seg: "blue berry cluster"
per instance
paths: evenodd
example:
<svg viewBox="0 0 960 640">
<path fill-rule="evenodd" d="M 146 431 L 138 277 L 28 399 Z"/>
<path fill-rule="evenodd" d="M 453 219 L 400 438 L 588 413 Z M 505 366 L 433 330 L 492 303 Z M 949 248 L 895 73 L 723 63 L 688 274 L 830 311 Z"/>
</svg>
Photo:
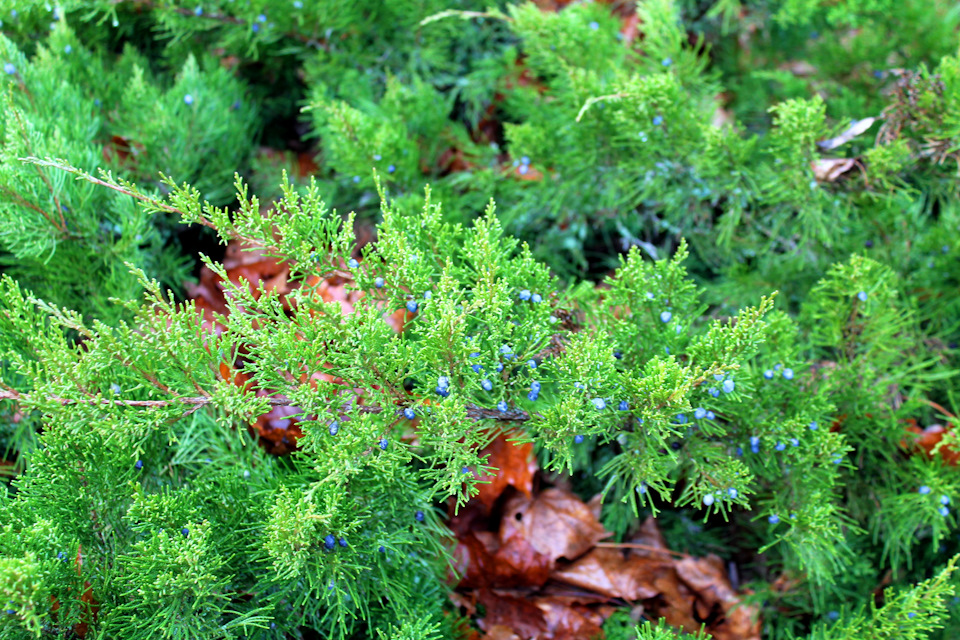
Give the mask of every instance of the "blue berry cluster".
<svg viewBox="0 0 960 640">
<path fill-rule="evenodd" d="M 518 298 L 523 301 L 529 301 L 536 304 L 542 302 L 542 296 L 538 293 L 532 293 L 526 289 L 522 289 L 518 294 Z"/>
<path fill-rule="evenodd" d="M 522 156 L 518 161 L 514 161 L 513 166 L 517 167 L 518 173 L 521 175 L 525 175 L 528 173 L 530 166 L 530 160 L 528 156 Z"/>
<path fill-rule="evenodd" d="M 535 401 L 538 399 L 539 393 L 541 389 L 541 384 L 537 381 L 532 381 L 528 395 L 528 399 L 531 401 Z"/>
<path fill-rule="evenodd" d="M 945 517 L 950 514 L 949 507 L 951 500 L 949 496 L 945 495 L 942 495 L 938 498 L 941 506 L 937 509 L 941 516 Z M 918 488 L 918 493 L 922 495 L 929 495 L 931 492 L 931 487 L 924 485 Z"/>
<path fill-rule="evenodd" d="M 702 407 L 698 407 L 694 409 L 694 418 L 698 420 L 706 419 L 709 420 L 714 420 L 716 417 L 715 413 L 711 410 L 707 410 Z"/>
<path fill-rule="evenodd" d="M 439 376 L 437 386 L 435 390 L 437 394 L 443 397 L 449 397 L 449 389 L 450 381 L 449 377 L 445 376 Z"/>
<path fill-rule="evenodd" d="M 772 380 L 775 376 L 777 371 L 779 371 L 784 379 L 791 380 L 794 378 L 794 371 L 790 368 L 784 368 L 782 364 L 776 364 L 773 369 L 764 370 L 763 377 L 768 380 Z"/>
<path fill-rule="evenodd" d="M 714 377 L 716 381 L 721 382 L 720 388 L 715 387 L 711 387 L 707 389 L 708 394 L 717 399 L 720 396 L 721 390 L 725 393 L 732 393 L 735 389 L 736 386 L 734 381 L 729 377 L 725 379 L 723 375 L 715 374 Z"/>
</svg>

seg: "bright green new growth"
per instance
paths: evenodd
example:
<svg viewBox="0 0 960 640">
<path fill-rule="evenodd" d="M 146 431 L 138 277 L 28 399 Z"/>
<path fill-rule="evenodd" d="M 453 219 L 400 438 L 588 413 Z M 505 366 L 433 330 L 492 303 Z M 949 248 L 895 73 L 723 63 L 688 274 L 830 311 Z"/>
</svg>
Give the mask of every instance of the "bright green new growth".
<svg viewBox="0 0 960 640">
<path fill-rule="evenodd" d="M 782 514 L 766 546 L 784 542 L 784 559 L 824 587 L 851 562 L 843 527 L 857 528 L 839 504 L 842 467 L 833 463 L 851 448 L 841 434 L 807 428 L 828 406 L 765 387 L 759 371 L 779 361 L 793 365 L 796 328 L 765 299 L 733 318 L 708 320 L 683 267 L 685 245 L 672 259 L 648 264 L 633 250 L 604 290 L 558 291 L 548 271 L 503 231 L 492 208 L 469 229 L 445 223 L 428 191 L 420 216 L 397 214 L 386 199 L 378 239 L 351 273 L 363 295 L 351 316 L 317 298 L 310 276 L 342 273 L 354 245 L 352 218 L 328 212 L 313 186 L 301 196 L 288 185 L 274 210 L 263 213 L 238 180 L 241 210 L 232 216 L 202 200 L 197 190 L 169 182 L 170 197 L 160 201 L 104 173 L 100 181 L 141 201 L 144 210 L 178 212 L 184 221 L 214 226 L 222 239 L 242 238 L 291 263 L 292 278 L 304 283 L 283 301 L 274 290 L 232 284 L 221 335 L 205 333 L 194 305 L 177 303 L 137 269 L 145 298 L 124 304 L 132 321 L 110 326 L 31 297 L 8 278 L 3 279 L 5 390 L 44 425 L 39 448 L 1 507 L 6 523 L 0 535 L 0 557 L 24 566 L 2 575 L 29 629 L 70 624 L 82 616 L 78 580 L 91 582 L 101 629 L 165 629 L 167 636 L 249 633 L 256 628 L 308 625 L 343 638 L 365 625 L 427 617 L 439 623 L 445 561 L 441 525 L 429 505 L 452 495 L 461 505 L 475 490 L 477 472 L 487 468 L 477 452 L 497 432 L 497 420 L 519 421 L 554 469 L 577 470 L 587 465 L 586 451 L 599 450 L 607 526 L 622 532 L 645 506 L 656 511 L 682 481 L 684 490 L 671 501 L 729 517 L 732 508 Z M 263 454 L 243 428 L 273 404 L 295 407 L 304 433 L 300 452 L 287 461 Z M 846 295 L 842 286 L 865 289 L 884 306 L 893 304 L 889 271 L 859 258 L 824 281 L 817 295 Z M 257 387 L 276 391 L 272 401 L 220 378 L 220 364 L 238 365 Z M 399 335 L 381 317 L 414 299 L 419 306 Z M 737 455 L 752 434 L 760 438 L 764 456 Z M 827 317 L 817 316 L 821 344 L 835 344 Z M 34 161 L 41 167 L 66 169 L 90 181 L 94 177 L 55 161 Z M 441 374 L 451 379 L 449 398 L 432 392 Z M 688 418 L 695 406 L 716 411 L 716 420 Z M 47 604 L 51 596 L 65 604 L 54 624 Z M 343 380 L 338 384 L 310 378 L 318 370 Z M 417 427 L 397 413 L 403 406 L 415 410 Z M 798 443 L 775 456 L 768 453 L 793 437 Z M 520 299 L 522 289 L 541 295 L 541 302 Z M 71 558 L 83 557 L 79 571 L 56 554 Z M 527 395 L 535 379 L 543 388 L 535 399 Z M 495 382 L 490 392 L 478 384 L 485 375 Z M 502 399 L 511 407 L 504 415 L 494 407 Z M 876 343 L 891 336 L 861 332 Z M 581 323 L 574 321 L 576 308 L 588 310 Z M 896 526 L 916 526 L 916 515 Z M 877 330 L 891 321 L 881 314 Z"/>
<path fill-rule="evenodd" d="M 2 383 L 25 410 L 39 411 L 45 428 L 40 447 L 5 505 L 4 554 L 27 551 L 63 573 L 56 553 L 83 554 L 82 575 L 101 604 L 100 623 L 201 634 L 219 624 L 251 629 L 267 621 L 315 625 L 345 636 L 357 622 L 388 614 L 398 620 L 432 604 L 419 596 L 430 593 L 441 602 L 442 554 L 435 517 L 420 525 L 412 515 L 436 499 L 456 494 L 461 502 L 472 493 L 476 476 L 460 470 L 484 468 L 477 452 L 495 431 L 496 401 L 508 399 L 511 419 L 524 420 L 528 433 L 569 468 L 573 433 L 582 432 L 608 443 L 623 435 L 636 441 L 615 460 L 650 472 L 625 476 L 617 490 L 630 494 L 646 479 L 665 495 L 678 476 L 677 455 L 663 466 L 655 449 L 679 429 L 669 425 L 670 415 L 689 408 L 687 396 L 709 371 L 733 370 L 760 338 L 762 325 L 756 324 L 769 302 L 743 316 L 735 328 L 715 327 L 689 348 L 696 368 L 631 349 L 619 371 L 609 337 L 582 329 L 567 340 L 556 315 L 566 306 L 545 269 L 504 235 L 492 209 L 469 230 L 444 224 L 429 196 L 420 217 L 395 215 L 386 202 L 377 247 L 367 250 L 355 277 L 365 295 L 353 315 L 343 317 L 336 304 L 318 301 L 309 282 L 289 295 L 290 316 L 274 291 L 233 286 L 221 336 L 203 333 L 194 306 L 177 304 L 140 273 L 147 294 L 141 303 L 126 303 L 133 323 L 89 324 L 74 312 L 30 299 L 7 278 L 3 294 L 10 342 L 6 357 L 14 374 Z M 240 184 L 241 211 L 233 217 L 201 201 L 195 189 L 174 186 L 166 204 L 103 175 L 103 181 L 146 202 L 147 211 L 177 209 L 185 220 L 214 225 L 223 238 L 240 237 L 267 246 L 280 258 L 293 258 L 293 279 L 340 270 L 354 244 L 351 222 L 329 214 L 312 188 L 303 198 L 288 188 L 272 214 L 261 214 Z M 260 453 L 241 426 L 269 408 L 268 401 L 219 378 L 219 365 L 243 353 L 242 368 L 258 387 L 276 390 L 279 402 L 297 407 L 304 433 L 301 452 L 288 465 Z M 640 278 L 681 317 L 693 294 L 677 261 L 644 268 L 634 253 L 624 265 L 621 280 Z M 63 583 L 49 575 L 35 593 L 17 592 L 35 620 L 50 624 L 44 597 L 70 600 Z M 751 478 L 714 443 L 697 444 L 712 452 L 710 471 L 746 492 Z M 666 330 L 649 318 L 610 336 L 635 345 L 644 338 L 653 345 Z M 422 311 L 397 336 L 380 317 L 415 297 Z M 615 394 L 630 400 L 631 412 L 596 411 L 590 399 Z M 430 397 L 430 384 L 440 375 L 450 376 L 452 393 L 443 401 Z M 416 447 L 407 420 L 397 419 L 397 406 L 413 407 L 420 420 Z M 334 374 L 345 383 L 303 383 L 297 371 Z M 484 391 L 470 364 L 481 364 L 497 382 L 494 391 Z M 23 531 L 36 529 L 38 512 L 49 517 L 43 538 L 23 540 Z M 518 301 L 517 292 L 525 287 L 543 296 L 542 302 Z M 533 378 L 543 384 L 543 399 L 525 398 Z M 327 533 L 348 545 L 329 552 L 322 545 Z M 52 328 L 34 337 L 38 312 Z M 560 393 L 582 379 L 586 394 Z M 403 379 L 415 380 L 413 396 L 402 390 Z M 296 618 L 286 619 L 281 609 L 292 603 Z M 643 431 L 631 427 L 641 414 L 648 425 Z M 334 437 L 327 430 L 334 418 L 342 425 Z M 410 465 L 414 454 L 424 465 L 418 473 Z M 375 276 L 387 281 L 382 291 L 372 286 Z M 82 346 L 65 339 L 68 331 L 78 335 Z M 385 452 L 376 445 L 382 437 L 391 443 Z M 388 611 L 375 611 L 384 594 Z M 642 376 L 631 371 L 646 359 Z M 240 591 L 256 595 L 239 602 Z M 722 428 L 705 435 L 723 437 Z"/>
</svg>

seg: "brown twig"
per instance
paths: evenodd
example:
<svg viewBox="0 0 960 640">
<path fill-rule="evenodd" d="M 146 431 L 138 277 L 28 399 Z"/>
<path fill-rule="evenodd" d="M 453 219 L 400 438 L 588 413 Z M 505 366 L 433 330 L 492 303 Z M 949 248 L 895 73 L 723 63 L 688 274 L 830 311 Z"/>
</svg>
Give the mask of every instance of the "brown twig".
<svg viewBox="0 0 960 640">
<path fill-rule="evenodd" d="M 0 190 L 9 197 L 22 205 L 39 213 L 53 226 L 59 230 L 62 231 L 57 224 L 51 215 L 39 206 L 27 200 L 15 192 L 5 187 L 0 186 Z"/>
<path fill-rule="evenodd" d="M 941 405 L 933 401 L 925 399 L 921 399 L 921 402 L 926 404 L 931 407 L 940 412 L 946 417 L 951 418 L 956 418 L 957 416 L 945 408 Z"/>
<path fill-rule="evenodd" d="M 61 204 L 54 188 L 48 177 L 39 164 L 35 164 L 36 169 L 40 177 L 47 187 L 54 202 L 60 221 L 59 226 L 54 220 L 49 221 L 62 233 L 66 232 L 66 225 Z M 34 154 L 31 146 L 29 136 L 27 132 L 25 124 L 22 119 L 20 112 L 15 110 L 14 112 L 25 147 L 30 154 Z"/>
<path fill-rule="evenodd" d="M 192 407 L 190 411 L 195 411 L 199 408 L 213 403 L 215 398 L 208 396 L 191 396 L 177 397 L 166 400 L 130 400 L 99 398 L 78 399 L 55 396 L 47 398 L 63 406 L 78 405 L 92 405 L 147 408 L 156 407 L 166 407 L 178 404 Z M 528 421 L 532 416 L 526 412 L 518 410 L 503 412 L 497 410 L 468 405 L 467 410 L 467 416 L 475 420 L 486 419 L 505 421 Z M 9 399 L 21 401 L 25 399 L 25 395 L 15 390 L 0 390 L 0 400 Z M 292 406 L 293 400 L 282 396 L 266 398 L 267 403 L 273 406 Z M 372 405 L 356 405 L 356 409 L 363 413 L 378 414 L 386 411 L 383 407 Z"/>
</svg>

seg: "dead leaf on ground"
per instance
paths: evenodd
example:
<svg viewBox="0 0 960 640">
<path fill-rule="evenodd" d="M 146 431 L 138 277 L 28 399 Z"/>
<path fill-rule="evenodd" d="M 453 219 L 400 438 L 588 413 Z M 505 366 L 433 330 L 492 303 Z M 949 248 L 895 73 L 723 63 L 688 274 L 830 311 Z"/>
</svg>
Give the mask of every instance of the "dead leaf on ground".
<svg viewBox="0 0 960 640">
<path fill-rule="evenodd" d="M 534 548 L 529 539 L 522 535 L 514 535 L 505 541 L 497 550 L 494 556 L 494 560 L 498 566 L 509 567 L 512 574 L 523 577 L 523 584 L 528 586 L 540 587 L 548 581 L 553 564 L 552 558 Z"/>
<path fill-rule="evenodd" d="M 718 640 L 759 640 L 760 620 L 756 609 L 744 606 L 732 586 L 718 557 L 696 558 L 670 552 L 654 518 L 648 518 L 626 544 L 597 547 L 598 541 L 608 535 L 596 519 L 594 500 L 589 506 L 567 491 L 552 487 L 530 498 L 518 494 L 505 503 L 497 532 L 482 528 L 490 524 L 479 517 L 488 510 L 482 505 L 473 508 L 473 514 L 457 522 L 456 565 L 463 576 L 454 599 L 471 617 L 477 613 L 476 603 L 484 604 L 487 616 L 476 621 L 492 637 L 551 640 L 595 637 L 605 619 L 625 602 L 634 602 L 648 617 L 665 619 L 669 624 L 689 632 L 698 631 L 703 623 Z M 540 616 L 532 614 L 531 602 L 539 609 Z"/>
<path fill-rule="evenodd" d="M 462 588 L 541 586 L 548 580 L 553 561 L 534 550 L 527 541 L 518 537 L 508 540 L 506 544 L 499 545 L 495 535 L 488 532 L 469 532 L 459 538 L 459 542 L 454 552 L 455 568 L 461 577 L 458 586 Z"/>
<path fill-rule="evenodd" d="M 518 443 L 508 442 L 508 438 L 516 436 L 509 434 L 500 434 L 485 448 L 481 451 L 480 456 L 489 455 L 487 464 L 498 469 L 493 475 L 481 475 L 480 480 L 489 480 L 489 482 L 477 485 L 479 492 L 474 498 L 490 509 L 507 487 L 513 486 L 525 496 L 530 497 L 533 485 L 533 478 L 538 468 L 533 453 L 533 443 Z"/>
<path fill-rule="evenodd" d="M 577 586 L 594 591 L 612 598 L 619 598 L 630 601 L 652 598 L 660 593 L 654 583 L 657 575 L 672 567 L 672 562 L 658 562 L 638 556 L 627 556 L 618 548 L 595 548 L 569 566 L 554 572 L 553 578 Z"/>
<path fill-rule="evenodd" d="M 630 544 L 639 546 L 629 548 L 630 554 L 645 557 L 650 557 L 666 561 L 672 557 L 667 544 L 654 518 L 650 516 L 644 521 L 639 530 L 626 541 Z"/>
<path fill-rule="evenodd" d="M 586 606 L 564 603 L 551 598 L 536 598 L 531 601 L 542 611 L 546 623 L 547 631 L 547 636 L 556 640 L 576 640 L 601 637 L 603 633 L 601 627 L 606 616 L 599 613 Z"/>
<path fill-rule="evenodd" d="M 811 167 L 818 182 L 834 182 L 842 175 L 854 167 L 857 160 L 850 158 L 821 158 L 811 162 Z"/>
<path fill-rule="evenodd" d="M 478 622 L 482 629 L 486 630 L 498 626 L 508 627 L 523 639 L 534 638 L 540 638 L 547 629 L 546 620 L 541 609 L 527 599 L 506 595 L 497 594 L 491 590 L 483 589 L 478 592 L 478 600 L 486 609 L 485 617 Z"/>
<path fill-rule="evenodd" d="M 676 562 L 676 570 L 681 579 L 697 593 L 699 598 L 711 608 L 719 606 L 724 618 L 710 629 L 716 640 L 759 640 L 760 636 L 759 612 L 757 608 L 742 604 L 739 597 L 731 585 L 722 560 L 713 554 L 704 558 L 686 557 Z M 706 615 L 701 611 L 700 619 L 707 619 Z"/>
<path fill-rule="evenodd" d="M 501 625 L 493 625 L 480 640 L 521 640 L 519 636 L 509 627 Z"/>
<path fill-rule="evenodd" d="M 948 445 L 936 449 L 937 446 L 948 432 L 947 428 L 939 424 L 935 424 L 922 428 L 918 426 L 915 420 L 909 419 L 910 426 L 905 430 L 914 435 L 908 436 L 901 444 L 906 448 L 912 445 L 922 450 L 929 456 L 933 456 L 935 449 L 948 465 L 955 466 L 960 462 L 960 452 Z"/>
<path fill-rule="evenodd" d="M 597 520 L 587 505 L 574 495 L 551 487 L 532 499 L 518 495 L 509 500 L 505 506 L 500 535 L 503 540 L 519 534 L 526 537 L 537 551 L 555 560 L 562 557 L 573 560 L 584 554 L 602 539 L 610 535 Z"/>
</svg>

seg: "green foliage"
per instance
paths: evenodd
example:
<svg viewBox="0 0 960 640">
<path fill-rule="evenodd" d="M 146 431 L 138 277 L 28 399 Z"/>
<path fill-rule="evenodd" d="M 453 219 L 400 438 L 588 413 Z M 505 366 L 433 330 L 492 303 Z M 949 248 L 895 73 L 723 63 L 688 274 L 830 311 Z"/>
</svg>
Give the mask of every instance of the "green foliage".
<svg viewBox="0 0 960 640">
<path fill-rule="evenodd" d="M 481 448 L 511 425 L 520 426 L 549 473 L 567 474 L 582 495 L 603 494 L 603 523 L 620 538 L 649 513 L 660 515 L 673 547 L 735 559 L 763 612 L 766 636 L 777 638 L 954 637 L 960 617 L 953 602 L 957 468 L 909 447 L 907 425 L 956 425 L 960 200 L 956 187 L 960 130 L 959 11 L 947 0 L 651 0 L 633 5 L 638 33 L 605 3 L 578 3 L 548 12 L 531 3 L 363 2 L 61 2 L 0 0 L 0 132 L 0 450 L 13 467 L 1 466 L 0 553 L 0 637 L 54 637 L 85 621 L 99 637 L 295 637 L 306 627 L 329 637 L 433 638 L 457 635 L 444 595 L 451 559 L 442 506 L 463 507 L 490 466 Z M 180 222 L 228 241 L 250 242 L 290 268 L 291 293 L 233 282 L 210 246 L 202 260 L 223 282 L 229 313 L 212 334 L 179 288 L 190 272 Z M 274 406 L 286 409 L 304 433 L 296 454 L 278 459 L 258 447 L 247 426 Z M 320 297 L 319 281 L 347 271 L 361 296 L 350 316 Z M 289 179 L 253 149 L 288 143 L 317 164 Z M 607 620 L 608 637 L 672 638 L 668 627 L 637 624 L 623 612 Z M 396 334 L 382 316 L 407 308 L 405 330 Z M 264 395 L 224 378 L 223 369 L 241 371 Z M 356 253 L 358 230 L 375 227 L 376 239 Z M 878 600 L 874 587 L 889 579 L 895 584 Z M 951 432 L 939 449 L 957 448 Z"/>
<path fill-rule="evenodd" d="M 107 65 L 96 50 L 85 47 L 65 22 L 60 22 L 30 61 L 8 39 L 0 36 L 0 57 L 8 66 L 3 78 L 4 102 L 0 123 L 3 145 L 0 149 L 0 251 L 0 264 L 27 287 L 44 292 L 45 298 L 114 324 L 123 314 L 107 298 L 133 299 L 139 295 L 141 285 L 123 264 L 135 264 L 177 290 L 186 275 L 186 263 L 174 245 L 172 219 L 152 216 L 123 195 L 70 179 L 68 174 L 18 160 L 25 157 L 60 156 L 89 171 L 105 165 L 146 184 L 161 170 L 195 182 L 208 199 L 222 203 L 231 191 L 224 183 L 250 152 L 254 110 L 244 99 L 241 86 L 220 67 L 205 73 L 191 56 L 168 88 L 151 76 L 145 60 L 129 49 L 116 63 Z"/>
</svg>

